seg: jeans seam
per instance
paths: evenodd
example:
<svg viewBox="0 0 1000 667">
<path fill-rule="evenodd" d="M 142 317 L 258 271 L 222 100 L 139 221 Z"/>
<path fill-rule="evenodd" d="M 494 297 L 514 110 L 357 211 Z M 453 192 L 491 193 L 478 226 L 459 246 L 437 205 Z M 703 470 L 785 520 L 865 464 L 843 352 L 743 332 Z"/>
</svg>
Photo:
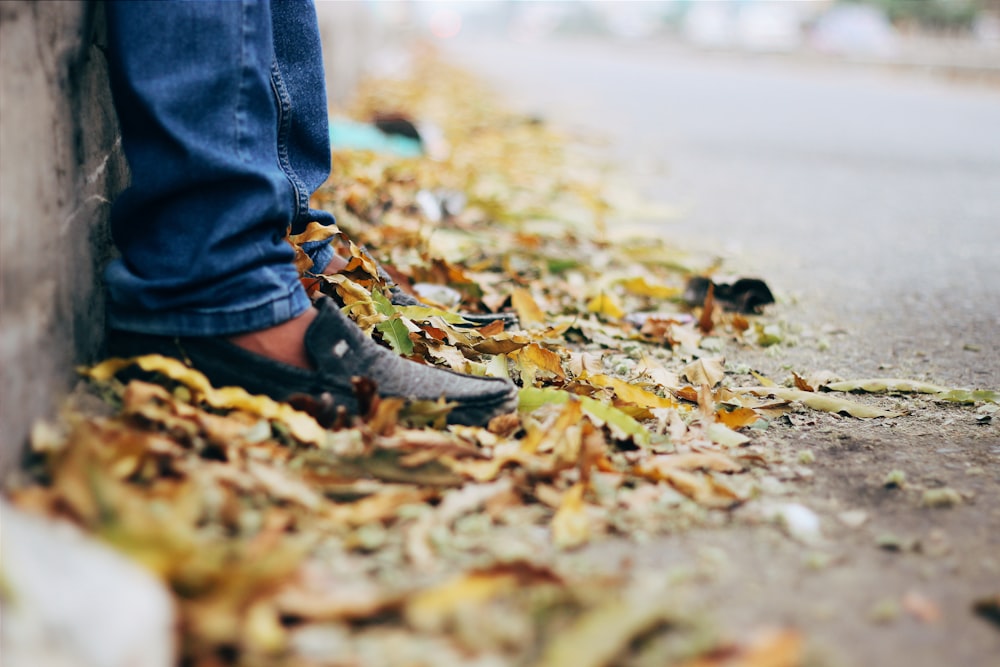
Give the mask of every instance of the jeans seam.
<svg viewBox="0 0 1000 667">
<path fill-rule="evenodd" d="M 237 93 L 237 100 L 234 112 L 234 124 L 237 155 L 246 164 L 250 164 L 251 158 L 245 149 L 243 140 L 245 136 L 246 113 L 245 102 L 249 72 L 247 52 L 249 12 L 251 8 L 247 2 L 242 2 L 241 10 L 240 74 L 240 78 Z"/>
<path fill-rule="evenodd" d="M 293 194 L 295 202 L 293 220 L 297 219 L 304 213 L 308 211 L 308 200 L 301 195 L 305 190 L 305 186 L 297 178 L 291 164 L 289 154 L 288 139 L 291 128 L 291 101 L 286 90 L 277 62 L 273 61 L 271 67 L 271 86 L 277 103 L 278 117 L 278 141 L 277 150 L 279 166 L 293 188 Z"/>
</svg>

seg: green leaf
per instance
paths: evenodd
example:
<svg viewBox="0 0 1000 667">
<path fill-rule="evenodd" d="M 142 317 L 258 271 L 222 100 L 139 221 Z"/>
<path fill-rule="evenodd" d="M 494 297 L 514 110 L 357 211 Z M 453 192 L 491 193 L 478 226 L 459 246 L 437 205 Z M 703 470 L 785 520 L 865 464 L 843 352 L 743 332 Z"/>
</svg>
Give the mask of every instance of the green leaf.
<svg viewBox="0 0 1000 667">
<path fill-rule="evenodd" d="M 398 311 L 387 297 L 378 289 L 372 289 L 372 299 L 375 305 L 376 312 L 382 315 L 389 317 L 393 316 Z"/>
<path fill-rule="evenodd" d="M 1000 392 L 989 390 L 976 390 L 952 389 L 938 395 L 939 398 L 946 401 L 967 404 L 978 402 L 988 402 L 996 404 L 1000 404 Z"/>
<path fill-rule="evenodd" d="M 413 343 L 409 336 L 409 331 L 405 324 L 397 314 L 389 319 L 375 325 L 375 329 L 381 333 L 384 340 L 391 346 L 394 351 L 403 356 L 409 356 L 413 351 Z"/>
<path fill-rule="evenodd" d="M 577 267 L 582 264 L 579 260 L 572 258 L 549 258 L 546 260 L 549 272 L 558 274 Z"/>
<path fill-rule="evenodd" d="M 523 412 L 531 412 L 545 405 L 560 405 L 572 400 L 580 400 L 584 412 L 600 425 L 607 424 L 615 437 L 622 439 L 631 437 L 637 444 L 644 445 L 650 444 L 650 432 L 638 422 L 623 411 L 589 397 L 575 395 L 565 391 L 551 388 L 540 388 L 526 387 L 519 390 L 519 410 Z"/>
</svg>

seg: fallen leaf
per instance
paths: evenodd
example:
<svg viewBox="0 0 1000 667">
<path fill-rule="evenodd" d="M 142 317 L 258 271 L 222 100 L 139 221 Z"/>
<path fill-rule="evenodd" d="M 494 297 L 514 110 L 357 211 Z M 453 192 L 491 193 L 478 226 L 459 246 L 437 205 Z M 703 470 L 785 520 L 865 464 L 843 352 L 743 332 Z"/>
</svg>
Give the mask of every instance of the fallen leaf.
<svg viewBox="0 0 1000 667">
<path fill-rule="evenodd" d="M 648 408 L 672 408 L 677 406 L 676 402 L 668 398 L 661 397 L 634 384 L 606 375 L 593 375 L 585 377 L 586 382 L 598 387 L 605 387 L 612 388 L 619 399 L 625 402 Z"/>
<path fill-rule="evenodd" d="M 625 316 L 625 312 L 621 307 L 613 296 L 605 292 L 602 292 L 588 302 L 587 307 L 587 311 L 604 316 L 613 320 L 618 320 Z"/>
<path fill-rule="evenodd" d="M 720 383 L 724 377 L 725 373 L 724 366 L 725 361 L 723 357 L 714 357 L 710 358 L 700 358 L 688 364 L 681 369 L 681 375 L 687 379 L 693 386 L 707 385 L 710 387 L 714 387 Z"/>
<path fill-rule="evenodd" d="M 951 390 L 946 387 L 923 382 L 900 379 L 886 378 L 875 378 L 831 383 L 824 385 L 825 390 L 839 392 L 847 392 L 862 391 L 872 393 L 897 392 L 932 393 L 941 393 Z"/>
<path fill-rule="evenodd" d="M 497 572 L 475 572 L 462 574 L 440 585 L 422 590 L 411 598 L 405 605 L 405 615 L 408 623 L 415 628 L 425 632 L 442 632 L 454 623 L 457 615 L 470 612 L 491 599 L 514 590 L 518 584 L 517 577 L 513 574 L 502 570 Z"/>
<path fill-rule="evenodd" d="M 619 284 L 632 294 L 649 297 L 657 299 L 669 299 L 679 296 L 681 292 L 680 288 L 663 285 L 653 284 L 647 281 L 644 277 L 640 276 L 621 280 L 620 279 Z"/>
<path fill-rule="evenodd" d="M 305 443 L 318 444 L 325 439 L 325 430 L 309 415 L 291 408 L 287 403 L 279 403 L 265 396 L 253 395 L 238 387 L 213 388 L 205 376 L 178 360 L 158 355 L 148 355 L 127 359 L 110 359 L 83 371 L 85 375 L 99 381 L 106 381 L 122 370 L 134 364 L 146 372 L 157 372 L 183 384 L 193 391 L 196 397 L 215 408 L 243 410 L 264 418 L 279 421 L 289 428 L 293 436 Z"/>
<path fill-rule="evenodd" d="M 398 314 L 375 325 L 375 329 L 381 333 L 383 340 L 387 342 L 394 351 L 401 356 L 407 356 L 413 353 L 413 343 L 409 336 L 409 330 Z"/>
<path fill-rule="evenodd" d="M 565 373 L 562 367 L 561 359 L 559 355 L 542 347 L 536 343 L 532 343 L 513 352 L 509 356 L 522 371 L 522 378 L 528 377 L 533 380 L 539 370 L 549 373 L 558 378 L 565 378 Z M 531 385 L 531 381 L 526 381 L 524 385 Z"/>
<path fill-rule="evenodd" d="M 577 483 L 564 494 L 559 507 L 552 520 L 551 526 L 554 545 L 561 549 L 570 549 L 580 546 L 590 539 L 590 523 L 582 497 L 586 487 L 583 483 Z"/>
<path fill-rule="evenodd" d="M 676 469 L 689 471 L 702 470 L 712 470 L 725 473 L 733 473 L 742 471 L 745 467 L 725 454 L 714 452 L 691 452 L 682 454 L 661 455 L 653 457 L 645 464 L 649 468 L 655 468 L 661 470 Z"/>
<path fill-rule="evenodd" d="M 556 635 L 544 649 L 537 667 L 600 667 L 615 664 L 616 657 L 623 653 L 633 639 L 650 631 L 661 625 L 669 624 L 675 615 L 660 593 L 656 594 L 647 594 L 635 599 L 612 600 L 583 613 L 572 625 Z"/>
<path fill-rule="evenodd" d="M 810 392 L 814 392 L 815 388 L 808 383 L 807 381 L 800 377 L 797 373 L 793 373 L 793 380 L 795 388 L 803 391 Z"/>
<path fill-rule="evenodd" d="M 581 400 L 583 411 L 600 425 L 608 425 L 615 437 L 621 439 L 630 438 L 640 445 L 648 444 L 650 437 L 649 431 L 634 419 L 618 409 L 585 396 L 575 396 L 565 391 L 554 389 L 522 388 L 519 392 L 519 402 L 518 409 L 523 412 L 531 412 L 544 405 L 556 405 L 565 403 L 570 400 Z"/>
<path fill-rule="evenodd" d="M 546 318 L 544 313 L 530 292 L 523 288 L 515 288 L 511 293 L 511 298 L 512 306 L 517 314 L 519 320 L 523 326 L 528 327 L 538 325 L 544 325 Z"/>
<path fill-rule="evenodd" d="M 721 423 L 731 429 L 737 430 L 753 424 L 761 418 L 756 411 L 747 407 L 740 407 L 732 410 L 727 410 L 723 408 L 716 410 L 716 419 Z"/>
<path fill-rule="evenodd" d="M 742 434 L 735 432 L 723 424 L 717 422 L 711 424 L 706 427 L 705 432 L 711 441 L 731 448 L 739 447 L 749 442 L 750 438 Z"/>
<path fill-rule="evenodd" d="M 783 400 L 798 401 L 813 409 L 834 413 L 843 413 L 858 418 L 899 417 L 902 413 L 883 410 L 844 399 L 837 398 L 816 393 L 778 387 L 742 387 L 732 390 L 737 393 L 749 393 L 761 396 L 765 395 L 774 396 Z"/>
</svg>

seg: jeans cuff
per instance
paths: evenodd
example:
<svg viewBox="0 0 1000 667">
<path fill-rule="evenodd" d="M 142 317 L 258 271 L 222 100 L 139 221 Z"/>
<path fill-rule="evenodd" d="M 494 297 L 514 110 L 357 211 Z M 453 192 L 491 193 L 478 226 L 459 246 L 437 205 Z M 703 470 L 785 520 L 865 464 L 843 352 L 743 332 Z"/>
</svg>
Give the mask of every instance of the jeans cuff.
<svg viewBox="0 0 1000 667">
<path fill-rule="evenodd" d="M 187 337 L 212 336 L 226 336 L 265 329 L 293 319 L 311 308 L 311 301 L 297 280 L 290 292 L 276 299 L 237 310 L 225 309 L 175 311 L 156 313 L 127 309 L 112 303 L 108 303 L 108 326 L 112 329 L 155 335 Z"/>
<path fill-rule="evenodd" d="M 330 240 L 324 240 L 322 241 L 315 241 L 302 244 L 301 249 L 313 260 L 312 272 L 317 274 L 322 273 L 333 257 L 334 253 Z"/>
</svg>

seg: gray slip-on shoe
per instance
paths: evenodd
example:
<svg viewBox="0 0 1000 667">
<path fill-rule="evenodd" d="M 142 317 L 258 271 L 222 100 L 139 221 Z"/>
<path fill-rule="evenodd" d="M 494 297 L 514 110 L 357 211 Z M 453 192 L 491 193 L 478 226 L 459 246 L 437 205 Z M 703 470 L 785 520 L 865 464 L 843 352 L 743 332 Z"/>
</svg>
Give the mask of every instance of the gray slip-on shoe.
<svg viewBox="0 0 1000 667">
<path fill-rule="evenodd" d="M 239 386 L 254 394 L 263 394 L 283 401 L 299 393 L 319 398 L 326 394 L 351 414 L 357 413 L 359 405 L 351 378 L 365 377 L 374 381 L 378 396 L 430 401 L 443 400 L 456 404 L 448 415 L 448 423 L 483 426 L 493 417 L 513 411 L 516 407 L 517 389 L 510 381 L 498 378 L 472 376 L 404 359 L 366 336 L 355 323 L 343 315 L 331 299 L 323 297 L 316 302 L 317 316 L 306 332 L 305 347 L 316 370 L 306 370 L 271 360 L 238 347 L 223 337 L 164 337 L 120 331 L 109 331 L 108 346 L 111 356 L 131 357 L 146 354 L 159 354 L 183 360 L 205 375 L 214 386 Z"/>
</svg>

